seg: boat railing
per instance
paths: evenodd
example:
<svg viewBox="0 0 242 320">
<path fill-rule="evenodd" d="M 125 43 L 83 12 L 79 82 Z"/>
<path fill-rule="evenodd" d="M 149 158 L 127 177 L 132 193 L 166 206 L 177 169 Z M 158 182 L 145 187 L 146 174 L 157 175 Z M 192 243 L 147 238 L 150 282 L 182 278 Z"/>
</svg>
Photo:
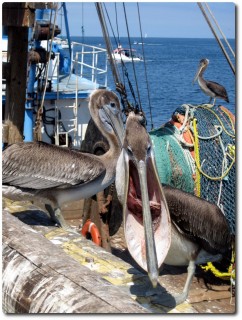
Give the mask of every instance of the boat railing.
<svg viewBox="0 0 242 320">
<path fill-rule="evenodd" d="M 69 73 L 63 74 L 60 69 L 61 59 L 61 54 L 58 52 L 55 53 L 55 59 L 51 62 L 51 66 L 49 69 L 48 78 L 53 85 L 53 90 L 57 92 L 57 100 L 59 97 L 59 93 L 68 91 L 69 92 L 76 92 L 88 90 L 92 90 L 96 88 L 107 88 L 107 50 L 102 48 L 75 42 L 72 42 L 72 55 L 70 60 L 70 64 Z M 63 76 L 68 76 L 64 80 Z"/>
<path fill-rule="evenodd" d="M 54 61 L 52 61 L 52 67 L 47 77 L 52 80 L 52 89 L 56 91 L 55 110 L 55 143 L 64 147 L 68 146 L 68 136 L 72 133 L 72 143 L 74 147 L 79 147 L 80 139 L 78 139 L 78 123 L 77 118 L 80 95 L 83 91 L 87 91 L 88 95 L 93 89 L 107 87 L 107 53 L 106 49 L 79 43 L 72 42 L 72 54 L 70 63 L 70 71 L 63 75 L 60 69 L 60 64 L 61 54 L 56 52 Z M 65 104 L 60 101 L 65 93 L 73 94 L 74 100 L 70 103 L 67 99 Z M 70 117 L 59 119 L 60 110 L 62 112 L 63 108 L 68 109 L 73 111 L 69 113 Z"/>
<path fill-rule="evenodd" d="M 88 45 L 82 43 L 72 42 L 71 70 L 76 74 L 83 78 L 85 78 L 104 87 L 107 87 L 107 53 L 106 49 L 94 46 Z"/>
</svg>

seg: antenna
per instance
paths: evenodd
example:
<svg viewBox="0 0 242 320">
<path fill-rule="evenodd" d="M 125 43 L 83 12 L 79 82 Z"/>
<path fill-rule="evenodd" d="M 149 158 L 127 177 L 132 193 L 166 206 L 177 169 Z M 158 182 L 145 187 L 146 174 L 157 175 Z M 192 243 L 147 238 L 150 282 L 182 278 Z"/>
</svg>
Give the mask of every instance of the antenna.
<svg viewBox="0 0 242 320">
<path fill-rule="evenodd" d="M 84 4 L 82 1 L 82 24 L 81 28 L 82 36 L 82 43 L 84 43 L 85 30 L 84 29 Z"/>
</svg>

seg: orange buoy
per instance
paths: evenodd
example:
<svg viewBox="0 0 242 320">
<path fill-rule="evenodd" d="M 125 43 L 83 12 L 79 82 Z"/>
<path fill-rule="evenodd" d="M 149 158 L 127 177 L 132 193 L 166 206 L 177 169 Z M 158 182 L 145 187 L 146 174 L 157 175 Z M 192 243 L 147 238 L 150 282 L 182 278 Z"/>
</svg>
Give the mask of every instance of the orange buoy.
<svg viewBox="0 0 242 320">
<path fill-rule="evenodd" d="M 89 219 L 88 219 L 84 225 L 81 231 L 81 233 L 86 239 L 87 237 L 87 235 L 90 234 L 92 240 L 96 245 L 101 246 L 101 237 L 98 229 L 96 225 Z"/>
</svg>

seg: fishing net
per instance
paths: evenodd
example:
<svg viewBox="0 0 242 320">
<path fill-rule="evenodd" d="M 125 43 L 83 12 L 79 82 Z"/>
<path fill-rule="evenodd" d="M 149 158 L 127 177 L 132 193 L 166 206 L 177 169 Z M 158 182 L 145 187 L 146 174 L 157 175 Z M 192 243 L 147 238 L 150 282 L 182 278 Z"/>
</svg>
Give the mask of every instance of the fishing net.
<svg viewBox="0 0 242 320">
<path fill-rule="evenodd" d="M 172 116 L 172 120 L 157 130 L 150 131 L 150 135 L 153 143 L 157 166 L 158 171 L 161 182 L 194 194 L 219 206 L 223 212 L 230 226 L 231 234 L 235 235 L 235 181 L 236 177 L 235 172 L 235 116 L 222 106 L 215 106 L 211 108 L 207 105 L 184 105 L 176 109 Z"/>
<path fill-rule="evenodd" d="M 236 184 L 235 163 L 235 138 L 234 117 L 223 107 L 215 107 L 212 109 L 203 106 L 195 108 L 194 116 L 196 119 L 196 123 L 194 122 L 195 129 L 194 134 L 197 135 L 198 145 L 196 164 L 197 164 L 197 173 L 200 177 L 200 197 L 205 199 L 218 205 L 225 215 L 230 227 L 231 233 L 235 235 L 235 188 Z"/>
<path fill-rule="evenodd" d="M 194 185 L 192 165 L 190 165 L 190 161 L 192 161 L 185 147 L 181 145 L 180 141 L 177 138 L 178 131 L 176 127 L 169 123 L 166 124 L 166 125 L 158 129 L 154 130 L 149 133 L 154 147 L 155 156 L 159 177 L 161 182 L 188 192 L 193 193 L 194 191 Z"/>
</svg>

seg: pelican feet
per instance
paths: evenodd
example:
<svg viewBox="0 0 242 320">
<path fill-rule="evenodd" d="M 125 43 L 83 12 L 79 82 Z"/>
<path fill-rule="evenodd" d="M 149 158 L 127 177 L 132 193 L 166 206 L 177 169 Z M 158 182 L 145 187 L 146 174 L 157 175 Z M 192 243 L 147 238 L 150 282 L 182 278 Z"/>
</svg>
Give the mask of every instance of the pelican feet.
<svg viewBox="0 0 242 320">
<path fill-rule="evenodd" d="M 172 295 L 163 287 L 158 283 L 158 286 L 155 288 L 153 288 L 150 282 L 150 280 L 148 285 L 148 283 L 140 285 L 141 284 L 134 285 L 130 287 L 130 292 L 132 295 L 136 295 L 138 297 L 145 297 L 149 299 L 151 303 L 157 304 L 166 307 L 173 308 L 180 303 L 184 302 L 182 301 L 183 297 L 179 298 L 178 296 L 177 299 Z"/>
<path fill-rule="evenodd" d="M 186 301 L 187 297 L 186 293 L 184 292 L 183 292 L 180 294 L 171 295 L 170 293 L 166 292 L 167 293 L 156 295 L 151 297 L 151 302 L 157 304 L 161 305 L 165 307 L 173 308 L 180 304 L 181 304 Z"/>
<path fill-rule="evenodd" d="M 46 204 L 45 206 L 50 215 L 51 219 L 57 224 L 55 225 L 64 229 L 64 230 L 68 232 L 72 232 L 77 234 L 80 235 L 77 231 L 69 226 L 66 222 L 62 214 L 60 209 L 58 208 L 57 207 L 54 211 L 52 208 L 49 204 Z"/>
<path fill-rule="evenodd" d="M 177 305 L 181 304 L 186 301 L 188 295 L 184 292 L 180 293 L 182 294 L 177 294 L 173 295 L 166 290 L 166 289 L 159 285 L 155 288 L 154 288 L 150 285 L 139 284 L 131 286 L 128 291 L 128 287 L 127 289 L 127 293 L 131 293 L 131 295 L 134 295 L 138 297 L 143 297 L 148 298 L 148 299 L 152 304 L 156 304 L 167 308 L 175 308 Z"/>
<path fill-rule="evenodd" d="M 202 104 L 203 106 L 209 108 L 213 108 L 214 106 L 214 104 L 209 103 L 206 103 Z"/>
</svg>

